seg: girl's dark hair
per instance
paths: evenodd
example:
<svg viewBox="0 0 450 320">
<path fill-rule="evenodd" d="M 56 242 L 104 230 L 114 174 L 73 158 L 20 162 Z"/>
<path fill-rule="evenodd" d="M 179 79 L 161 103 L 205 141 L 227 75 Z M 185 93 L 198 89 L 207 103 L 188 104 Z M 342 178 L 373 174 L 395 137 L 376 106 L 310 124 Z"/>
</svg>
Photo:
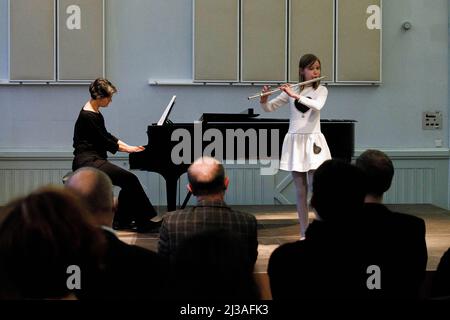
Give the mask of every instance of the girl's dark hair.
<svg viewBox="0 0 450 320">
<path fill-rule="evenodd" d="M 304 75 L 303 77 L 302 71 L 306 68 L 312 65 L 313 65 L 317 60 L 321 66 L 321 62 L 320 60 L 316 55 L 312 54 L 305 54 L 300 58 L 299 65 L 299 82 L 304 82 L 305 80 Z M 315 81 L 312 85 L 314 89 L 317 89 L 320 84 L 320 81 Z"/>
<path fill-rule="evenodd" d="M 97 99 L 108 98 L 112 96 L 113 94 L 117 92 L 117 90 L 115 86 L 108 80 L 103 78 L 98 78 L 92 82 L 89 87 L 89 91 L 92 99 L 97 100 Z"/>
</svg>

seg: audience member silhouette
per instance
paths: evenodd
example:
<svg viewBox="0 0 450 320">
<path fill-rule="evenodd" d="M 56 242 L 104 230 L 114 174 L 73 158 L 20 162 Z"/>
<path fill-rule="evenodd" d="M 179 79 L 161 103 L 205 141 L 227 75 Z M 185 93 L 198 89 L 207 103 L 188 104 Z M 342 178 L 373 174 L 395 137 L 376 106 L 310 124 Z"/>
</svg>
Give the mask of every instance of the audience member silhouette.
<svg viewBox="0 0 450 320">
<path fill-rule="evenodd" d="M 225 174 L 223 166 L 215 159 L 209 157 L 205 157 L 196 160 L 188 169 L 188 177 L 189 183 L 188 188 L 197 198 L 197 203 L 194 207 L 169 213 L 163 218 L 163 222 L 160 230 L 160 238 L 158 246 L 158 252 L 170 260 L 172 260 L 179 245 L 186 239 L 196 234 L 204 231 L 222 229 L 227 230 L 237 235 L 241 240 L 241 244 L 245 249 L 249 258 L 249 263 L 253 266 L 256 261 L 258 244 L 257 239 L 257 222 L 255 217 L 250 214 L 232 210 L 224 201 L 224 197 L 229 181 Z"/>
<path fill-rule="evenodd" d="M 61 189 L 47 187 L 36 191 L 26 196 L 8 203 L 2 210 L 0 217 L 0 299 L 75 299 L 77 290 L 85 287 L 84 276 L 100 268 L 104 240 L 100 232 L 90 224 L 87 212 L 79 203 L 79 199 L 68 191 Z"/>
<path fill-rule="evenodd" d="M 450 300 L 450 247 L 443 255 L 441 258 L 436 271 L 433 278 L 432 285 L 431 296 L 435 298 L 445 298 L 446 300 Z"/>
<path fill-rule="evenodd" d="M 316 211 L 317 217 L 306 230 L 306 240 L 284 244 L 274 250 L 269 260 L 268 272 L 273 299 L 314 299 L 359 298 L 367 289 L 367 267 L 359 256 L 364 244 L 360 242 L 360 233 L 358 223 L 358 216 L 362 210 L 365 193 L 363 187 L 363 176 L 359 169 L 352 165 L 339 160 L 327 160 L 317 170 L 314 175 L 311 205 Z"/>
<path fill-rule="evenodd" d="M 253 268 L 248 262 L 248 253 L 238 236 L 228 230 L 222 230 L 204 231 L 186 239 L 177 249 L 172 270 L 171 283 L 171 298 L 203 301 L 208 300 L 234 301 L 239 300 L 252 300 L 259 299 L 258 289 L 253 277 Z"/>
<path fill-rule="evenodd" d="M 163 263 L 163 259 L 156 253 L 137 246 L 127 244 L 118 239 L 112 227 L 114 217 L 113 206 L 113 186 L 109 177 L 100 170 L 89 167 L 83 167 L 74 172 L 65 185 L 79 194 L 86 204 L 96 226 L 101 228 L 106 239 L 106 252 L 104 262 L 104 267 L 101 273 L 91 280 L 88 290 L 81 291 L 82 298 L 117 299 L 137 299 L 158 298 L 161 293 L 167 269 Z"/>
<path fill-rule="evenodd" d="M 372 296 L 382 298 L 397 298 L 401 299 L 410 298 L 419 298 L 419 294 L 426 270 L 427 258 L 427 250 L 425 238 L 425 224 L 423 219 L 407 214 L 393 212 L 383 205 L 383 195 L 390 188 L 394 174 L 393 163 L 386 154 L 378 150 L 367 150 L 357 158 L 356 164 L 364 173 L 366 185 L 366 192 L 365 203 L 362 217 L 364 225 L 363 229 L 367 240 L 367 259 L 380 268 L 381 274 L 381 289 L 372 291 Z"/>
</svg>

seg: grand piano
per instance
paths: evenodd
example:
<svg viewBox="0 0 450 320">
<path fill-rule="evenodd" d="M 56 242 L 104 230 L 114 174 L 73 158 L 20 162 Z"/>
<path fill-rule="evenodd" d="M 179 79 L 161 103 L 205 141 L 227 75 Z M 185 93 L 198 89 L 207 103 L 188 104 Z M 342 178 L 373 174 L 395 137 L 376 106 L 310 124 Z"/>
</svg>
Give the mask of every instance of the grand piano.
<svg viewBox="0 0 450 320">
<path fill-rule="evenodd" d="M 199 121 L 192 123 L 172 123 L 167 117 L 170 110 L 166 114 L 166 120 L 148 126 L 147 132 L 148 142 L 143 152 L 129 154 L 130 169 L 135 169 L 158 173 L 165 178 L 167 195 L 167 207 L 168 211 L 176 210 L 176 202 L 177 182 L 180 176 L 186 172 L 190 164 L 207 148 L 207 155 L 212 155 L 221 160 L 246 161 L 268 159 L 279 159 L 283 140 L 288 130 L 289 119 L 278 119 L 260 118 L 249 108 L 247 112 L 234 114 L 218 113 L 207 113 L 202 115 Z M 326 138 L 332 157 L 341 159 L 350 162 L 354 152 L 354 120 L 321 120 L 321 130 Z M 273 142 L 274 136 L 278 141 L 278 150 L 272 150 Z M 247 135 L 246 139 L 240 141 L 233 133 L 238 133 L 237 136 Z M 263 151 L 259 149 L 261 145 L 266 146 Z M 212 147 L 220 145 L 223 150 Z"/>
</svg>

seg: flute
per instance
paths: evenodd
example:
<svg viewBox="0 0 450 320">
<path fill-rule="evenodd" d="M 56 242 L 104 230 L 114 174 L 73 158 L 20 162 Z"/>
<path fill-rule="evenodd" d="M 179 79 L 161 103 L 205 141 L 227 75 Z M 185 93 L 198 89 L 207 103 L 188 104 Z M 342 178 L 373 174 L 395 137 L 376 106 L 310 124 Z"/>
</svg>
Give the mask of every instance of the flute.
<svg viewBox="0 0 450 320">
<path fill-rule="evenodd" d="M 291 88 L 304 85 L 322 80 L 323 79 L 327 77 L 323 76 L 321 77 L 320 77 L 309 80 L 295 84 L 288 86 Z M 281 90 L 282 89 L 278 88 L 277 89 L 263 93 L 262 92 L 258 94 L 248 97 L 248 100 L 260 97 L 264 97 L 265 96 L 270 95 Z"/>
</svg>

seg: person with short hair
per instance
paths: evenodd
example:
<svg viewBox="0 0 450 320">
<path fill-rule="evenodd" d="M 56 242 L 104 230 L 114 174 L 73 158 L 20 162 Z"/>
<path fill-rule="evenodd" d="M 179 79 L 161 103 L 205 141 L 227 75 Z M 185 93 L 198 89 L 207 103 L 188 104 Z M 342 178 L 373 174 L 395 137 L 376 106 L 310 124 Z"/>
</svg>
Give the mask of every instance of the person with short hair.
<svg viewBox="0 0 450 320">
<path fill-rule="evenodd" d="M 394 167 L 390 158 L 383 151 L 372 149 L 368 149 L 361 154 L 356 160 L 355 164 L 364 172 L 366 183 L 366 194 L 365 203 L 382 203 L 384 193 L 388 191 L 391 185 L 394 175 Z"/>
<path fill-rule="evenodd" d="M 65 185 L 68 189 L 72 190 L 81 197 L 89 211 L 93 225 L 101 229 L 106 241 L 106 246 L 103 269 L 96 277 L 91 278 L 90 287 L 85 291 L 81 291 L 82 297 L 90 299 L 131 299 L 158 298 L 162 291 L 165 271 L 167 269 L 162 258 L 154 252 L 134 245 L 129 245 L 119 239 L 112 228 L 113 218 L 113 186 L 111 180 L 104 172 L 92 167 L 83 167 L 74 172 Z"/>
<path fill-rule="evenodd" d="M 380 150 L 368 149 L 361 154 L 356 160 L 356 166 L 362 170 L 365 178 L 365 187 L 366 191 L 365 202 L 361 217 L 363 225 L 362 229 L 367 240 L 367 259 L 380 267 L 382 278 L 382 289 L 372 291 L 373 296 L 381 298 L 400 299 L 410 298 L 415 299 L 420 298 L 421 286 L 425 276 L 428 255 L 425 236 L 426 232 L 425 221 L 421 218 L 407 214 L 392 211 L 383 204 L 383 196 L 390 188 L 394 175 L 394 166 L 388 155 Z"/>
<path fill-rule="evenodd" d="M 151 221 L 157 214 L 140 183 L 138 178 L 132 173 L 108 161 L 107 152 L 114 154 L 118 151 L 130 153 L 144 151 L 144 146 L 131 146 L 127 144 L 108 132 L 105 126 L 105 121 L 100 109 L 108 107 L 112 101 L 112 97 L 117 91 L 116 87 L 108 80 L 103 78 L 98 78 L 89 85 L 90 99 L 83 107 L 75 124 L 73 142 L 74 156 L 72 167 L 73 171 L 83 167 L 94 167 L 106 173 L 110 178 L 113 184 L 121 188 L 118 198 L 118 206 L 115 218 L 114 229 L 129 229 L 135 220 L 138 232 L 147 232 L 155 230 L 161 226 L 159 222 Z"/>
<path fill-rule="evenodd" d="M 199 233 L 211 230 L 225 230 L 237 236 L 240 240 L 247 253 L 248 260 L 248 264 L 253 267 L 256 261 L 258 252 L 257 229 L 257 222 L 255 216 L 250 214 L 233 210 L 225 203 L 224 199 L 225 193 L 229 183 L 228 177 L 226 177 L 223 165 L 215 159 L 210 157 L 204 157 L 196 160 L 188 169 L 188 177 L 189 183 L 188 188 L 197 199 L 197 204 L 193 207 L 168 213 L 164 218 L 160 231 L 160 237 L 158 245 L 158 252 L 172 261 L 177 249 L 183 241 L 192 236 Z"/>
</svg>

